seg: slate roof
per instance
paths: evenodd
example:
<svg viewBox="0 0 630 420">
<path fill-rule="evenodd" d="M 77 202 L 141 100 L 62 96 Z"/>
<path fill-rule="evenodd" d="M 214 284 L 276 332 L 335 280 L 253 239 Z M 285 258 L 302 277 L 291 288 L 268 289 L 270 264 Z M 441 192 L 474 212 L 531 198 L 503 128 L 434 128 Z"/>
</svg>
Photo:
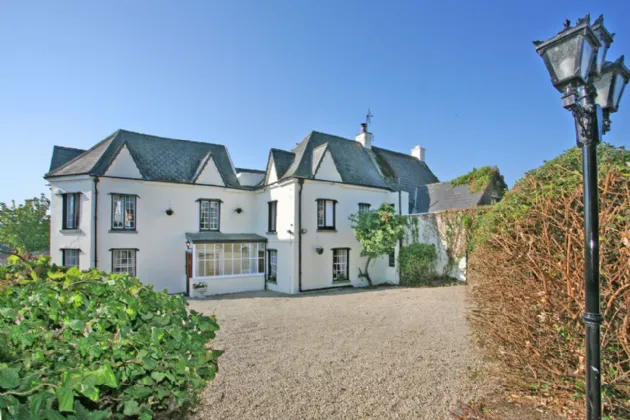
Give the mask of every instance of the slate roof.
<svg viewBox="0 0 630 420">
<path fill-rule="evenodd" d="M 278 149 L 274 149 L 272 148 L 270 153 L 274 161 L 278 179 L 282 178 L 294 161 L 295 157 L 294 153 Z"/>
<path fill-rule="evenodd" d="M 318 147 L 327 143 L 327 148 L 331 153 L 341 177 L 344 182 L 386 189 L 392 189 L 385 181 L 374 164 L 370 155 L 362 145 L 358 142 L 340 137 L 313 131 L 292 150 L 296 158 L 282 178 L 296 177 L 313 178 L 313 150 Z"/>
<path fill-rule="evenodd" d="M 92 148 L 63 165 L 50 171 L 45 177 L 86 174 L 97 176 L 103 176 L 121 149 L 126 146 L 144 179 L 159 181 L 186 183 L 192 183 L 202 163 L 211 156 L 226 186 L 238 188 L 240 186 L 225 146 L 221 145 L 160 137 L 123 130 L 118 130 Z"/>
<path fill-rule="evenodd" d="M 266 171 L 262 170 L 251 169 L 241 168 L 235 168 L 236 173 L 246 172 L 250 173 L 265 174 L 266 174 Z"/>
<path fill-rule="evenodd" d="M 49 171 L 52 171 L 56 169 L 65 164 L 79 155 L 85 152 L 85 150 L 79 149 L 60 146 L 54 146 Z"/>
<path fill-rule="evenodd" d="M 242 233 L 227 233 L 209 231 L 186 233 L 185 235 L 187 240 L 196 243 L 211 243 L 216 242 L 220 243 L 241 242 L 267 242 L 267 238 L 256 234 Z"/>
<path fill-rule="evenodd" d="M 451 209 L 461 209 L 474 207 L 480 204 L 484 195 L 484 191 L 473 193 L 470 192 L 467 185 L 453 186 L 448 182 L 442 182 L 422 186 L 418 186 L 417 190 L 414 195 L 416 196 L 416 205 L 413 212 L 418 213 L 436 212 Z"/>
</svg>

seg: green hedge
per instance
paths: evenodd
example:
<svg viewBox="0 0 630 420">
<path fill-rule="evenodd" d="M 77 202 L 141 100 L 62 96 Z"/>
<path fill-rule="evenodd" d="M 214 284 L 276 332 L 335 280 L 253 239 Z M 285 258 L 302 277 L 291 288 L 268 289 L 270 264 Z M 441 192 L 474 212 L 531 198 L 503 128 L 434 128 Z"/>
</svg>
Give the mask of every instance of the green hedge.
<svg viewBox="0 0 630 420">
<path fill-rule="evenodd" d="M 26 419 L 93 419 L 134 417 L 142 419 L 173 418 L 196 406 L 198 395 L 217 372 L 217 358 L 223 353 L 206 347 L 219 328 L 214 318 L 186 310 L 187 302 L 183 297 L 155 291 L 135 278 L 124 275 L 111 275 L 94 271 L 81 273 L 77 268 L 66 269 L 48 265 L 46 258 L 26 264 L 13 257 L 12 265 L 0 269 L 0 417 Z"/>
<path fill-rule="evenodd" d="M 415 243 L 402 247 L 399 253 L 398 262 L 401 272 L 401 285 L 406 286 L 413 286 L 426 284 L 435 278 L 436 274 L 437 251 L 434 244 Z"/>
</svg>

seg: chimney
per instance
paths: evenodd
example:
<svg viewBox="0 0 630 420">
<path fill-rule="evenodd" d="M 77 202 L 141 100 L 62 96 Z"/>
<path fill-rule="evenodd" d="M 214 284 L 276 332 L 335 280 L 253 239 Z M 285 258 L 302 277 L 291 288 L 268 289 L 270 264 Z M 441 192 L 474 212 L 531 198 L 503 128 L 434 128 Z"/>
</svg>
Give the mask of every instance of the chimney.
<svg viewBox="0 0 630 420">
<path fill-rule="evenodd" d="M 411 151 L 411 155 L 417 159 L 423 162 L 425 161 L 425 149 L 418 145 L 416 145 Z"/>
<path fill-rule="evenodd" d="M 357 142 L 361 143 L 362 146 L 367 149 L 371 149 L 373 140 L 373 134 L 368 132 L 367 129 L 367 124 L 362 122 L 361 127 L 361 131 L 355 138 Z"/>
</svg>

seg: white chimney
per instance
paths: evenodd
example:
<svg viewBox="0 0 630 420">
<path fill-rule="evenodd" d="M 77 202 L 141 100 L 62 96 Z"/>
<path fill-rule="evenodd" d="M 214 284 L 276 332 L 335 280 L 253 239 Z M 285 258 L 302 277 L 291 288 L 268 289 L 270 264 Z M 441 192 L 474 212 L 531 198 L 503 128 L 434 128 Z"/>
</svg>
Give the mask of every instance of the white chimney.
<svg viewBox="0 0 630 420">
<path fill-rule="evenodd" d="M 359 142 L 363 147 L 367 149 L 371 149 L 373 140 L 373 134 L 368 132 L 367 131 L 367 126 L 366 122 L 361 124 L 362 130 L 361 128 L 361 133 L 357 134 L 355 140 Z"/>
<path fill-rule="evenodd" d="M 418 145 L 416 145 L 411 151 L 411 155 L 417 159 L 423 162 L 425 161 L 425 149 Z"/>
</svg>

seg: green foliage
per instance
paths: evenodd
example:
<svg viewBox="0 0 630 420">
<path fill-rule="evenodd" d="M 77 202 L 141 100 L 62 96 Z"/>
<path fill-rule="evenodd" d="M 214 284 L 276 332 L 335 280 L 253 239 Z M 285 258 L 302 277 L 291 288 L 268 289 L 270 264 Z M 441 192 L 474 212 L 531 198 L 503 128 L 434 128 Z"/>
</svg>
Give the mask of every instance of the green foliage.
<svg viewBox="0 0 630 420">
<path fill-rule="evenodd" d="M 402 247 L 399 253 L 398 262 L 401 273 L 401 285 L 406 286 L 414 286 L 426 284 L 433 280 L 436 275 L 437 252 L 434 244 L 412 243 L 412 244 Z"/>
<path fill-rule="evenodd" d="M 406 216 L 396 214 L 394 206 L 387 204 L 382 204 L 379 209 L 360 212 L 349 216 L 356 239 L 361 243 L 361 257 L 367 257 L 365 271 L 360 272 L 360 276 L 365 277 L 371 286 L 372 283 L 368 273 L 368 268 L 371 261 L 379 256 L 388 255 L 395 247 L 398 241 L 404 237 L 405 231 L 408 221 Z"/>
<path fill-rule="evenodd" d="M 196 404 L 199 393 L 218 371 L 217 359 L 223 353 L 206 347 L 219 328 L 215 319 L 186 309 L 187 303 L 183 297 L 155 291 L 128 275 L 87 272 L 49 265 L 46 258 L 36 261 L 16 262 L 0 269 L 0 418 L 39 419 L 96 419 L 135 416 L 141 419 L 172 418 L 182 415 Z"/>
<path fill-rule="evenodd" d="M 483 191 L 496 179 L 498 182 L 497 189 L 505 189 L 506 187 L 505 181 L 499 172 L 498 167 L 494 166 L 485 166 L 478 169 L 475 168 L 470 172 L 455 179 L 450 182 L 453 187 L 457 186 L 468 185 L 468 188 L 471 193 L 478 193 Z"/>
<path fill-rule="evenodd" d="M 42 194 L 39 198 L 26 199 L 24 204 L 17 206 L 14 200 L 10 206 L 4 203 L 0 203 L 0 243 L 6 246 L 14 249 L 21 248 L 31 251 L 37 251 L 49 248 L 50 218 L 47 214 L 51 202 Z"/>
</svg>

